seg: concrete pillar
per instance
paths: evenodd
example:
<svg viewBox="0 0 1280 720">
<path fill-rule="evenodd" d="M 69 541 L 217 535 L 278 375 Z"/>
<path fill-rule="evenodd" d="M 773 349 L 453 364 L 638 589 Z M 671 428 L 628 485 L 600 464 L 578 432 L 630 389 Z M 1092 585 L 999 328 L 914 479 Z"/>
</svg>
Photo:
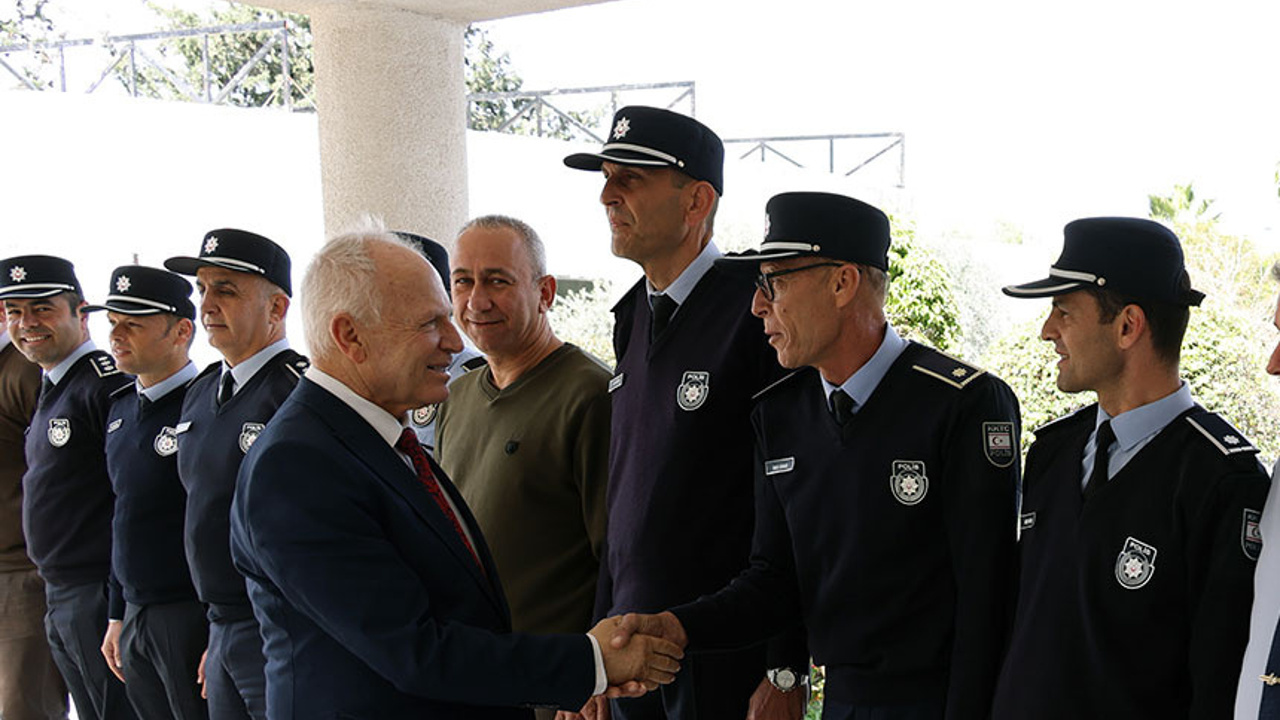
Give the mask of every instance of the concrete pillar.
<svg viewBox="0 0 1280 720">
<path fill-rule="evenodd" d="M 467 217 L 466 111 L 463 51 L 465 23 L 383 5 L 360 3 L 319 4 L 309 9 L 314 37 L 315 92 L 319 111 L 319 131 L 326 234 L 341 232 L 366 212 L 382 217 L 391 229 L 419 232 L 447 244 Z"/>
</svg>

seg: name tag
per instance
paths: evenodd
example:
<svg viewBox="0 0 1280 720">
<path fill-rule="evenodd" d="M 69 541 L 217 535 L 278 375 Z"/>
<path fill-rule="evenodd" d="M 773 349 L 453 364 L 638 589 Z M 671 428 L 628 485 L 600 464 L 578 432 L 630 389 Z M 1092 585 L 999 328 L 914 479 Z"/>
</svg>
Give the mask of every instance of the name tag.
<svg viewBox="0 0 1280 720">
<path fill-rule="evenodd" d="M 770 476 L 789 472 L 793 470 L 795 466 L 795 459 L 793 455 L 792 457 L 771 460 L 765 461 L 765 472 L 766 476 Z"/>
<path fill-rule="evenodd" d="M 175 435 L 184 433 L 188 431 L 192 425 L 192 421 L 186 421 L 178 424 L 173 431 Z"/>
<path fill-rule="evenodd" d="M 608 392 L 612 393 L 623 385 L 625 381 L 625 373 L 621 373 L 609 380 L 608 387 Z"/>
<path fill-rule="evenodd" d="M 1021 514 L 1020 517 L 1019 529 L 1024 531 L 1033 528 L 1036 522 L 1036 512 L 1031 512 L 1029 513 Z"/>
<path fill-rule="evenodd" d="M 114 432 L 120 428 L 123 422 L 123 419 L 116 419 L 109 424 L 106 431 L 109 434 Z"/>
</svg>

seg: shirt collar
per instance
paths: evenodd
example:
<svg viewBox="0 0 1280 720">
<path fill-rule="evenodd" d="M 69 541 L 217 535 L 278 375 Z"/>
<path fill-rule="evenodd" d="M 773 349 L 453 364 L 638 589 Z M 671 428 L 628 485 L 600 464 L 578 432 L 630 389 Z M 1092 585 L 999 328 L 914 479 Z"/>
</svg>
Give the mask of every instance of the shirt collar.
<svg viewBox="0 0 1280 720">
<path fill-rule="evenodd" d="M 1189 388 L 1185 381 L 1181 381 L 1179 389 L 1165 397 L 1134 409 L 1119 414 L 1113 418 L 1106 413 L 1099 404 L 1095 424 L 1095 429 L 1109 419 L 1117 441 L 1121 449 L 1128 450 L 1143 440 L 1153 436 L 1162 430 L 1182 413 L 1195 406 Z"/>
<path fill-rule="evenodd" d="M 74 350 L 62 361 L 53 368 L 45 373 L 46 377 L 56 386 L 76 362 L 85 355 L 97 349 L 91 338 L 83 343 Z"/>
<path fill-rule="evenodd" d="M 854 400 L 856 408 L 863 407 L 891 367 L 908 345 L 908 341 L 900 337 L 890 322 L 886 324 L 884 337 L 878 349 L 868 361 L 839 386 L 832 384 L 820 375 L 826 398 L 830 396 L 837 388 L 841 389 Z"/>
<path fill-rule="evenodd" d="M 698 255 L 669 286 L 659 293 L 646 278 L 646 288 L 650 296 L 664 294 L 676 302 L 678 306 L 683 304 L 699 281 L 713 265 L 715 260 L 719 258 L 722 254 L 713 242 L 709 242 Z"/>
<path fill-rule="evenodd" d="M 289 348 L 288 339 L 282 339 L 264 348 L 249 358 L 233 367 L 229 368 L 224 360 L 222 366 L 222 373 L 230 372 L 235 380 L 235 385 L 237 389 L 243 386 L 277 354 Z"/>
<path fill-rule="evenodd" d="M 320 370 L 313 365 L 305 371 L 306 378 L 333 395 L 349 407 L 368 423 L 379 436 L 391 446 L 395 446 L 405 428 L 403 422 L 369 400 L 360 396 L 343 383 Z"/>
<path fill-rule="evenodd" d="M 152 402 L 157 402 L 173 390 L 185 384 L 198 375 L 198 369 L 190 360 L 186 365 L 170 376 L 150 387 L 144 389 L 139 382 L 135 380 L 138 394 Z"/>
<path fill-rule="evenodd" d="M 8 331 L 4 329 L 0 329 L 0 350 L 9 342 L 9 335 Z"/>
</svg>

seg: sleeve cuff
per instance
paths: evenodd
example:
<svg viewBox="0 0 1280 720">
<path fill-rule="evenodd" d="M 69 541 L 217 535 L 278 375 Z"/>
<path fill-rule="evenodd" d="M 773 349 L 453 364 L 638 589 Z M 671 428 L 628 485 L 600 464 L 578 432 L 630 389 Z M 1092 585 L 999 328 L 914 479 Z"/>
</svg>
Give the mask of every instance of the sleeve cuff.
<svg viewBox="0 0 1280 720">
<path fill-rule="evenodd" d="M 592 697 L 603 694 L 607 688 L 607 676 L 603 660 L 602 652 L 598 642 L 594 635 L 586 634 L 592 648 L 595 671 L 595 682 Z"/>
</svg>

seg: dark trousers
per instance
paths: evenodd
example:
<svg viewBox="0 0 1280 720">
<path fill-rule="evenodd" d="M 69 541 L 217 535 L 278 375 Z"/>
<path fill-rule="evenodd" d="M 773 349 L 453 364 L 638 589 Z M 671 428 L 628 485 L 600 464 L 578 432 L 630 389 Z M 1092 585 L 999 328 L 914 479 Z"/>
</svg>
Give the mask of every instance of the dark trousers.
<svg viewBox="0 0 1280 720">
<path fill-rule="evenodd" d="M 60 673 L 55 664 L 50 650 L 44 623 L 46 611 L 45 586 L 35 569 L 0 572 L 0 718 L 7 720 L 66 720 L 69 709 L 67 691 Z"/>
<path fill-rule="evenodd" d="M 126 607 L 120 641 L 127 696 L 141 720 L 206 720 L 208 713 L 197 682 L 198 665 L 208 640 L 208 628 L 203 605 L 193 600 L 189 601 L 141 606 L 129 603 Z"/>
<path fill-rule="evenodd" d="M 265 662 L 263 652 L 263 643 L 256 620 L 251 615 L 248 619 L 225 620 L 214 619 L 209 626 L 208 652 L 205 664 L 209 719 L 214 720 L 266 720 L 265 679 Z"/>
<path fill-rule="evenodd" d="M 134 720 L 135 716 L 127 700 L 123 684 L 111 673 L 101 652 L 101 647 L 107 624 L 106 611 L 106 582 L 69 586 L 46 585 L 47 611 L 45 625 L 50 648 L 73 700 L 80 720 Z"/>
<path fill-rule="evenodd" d="M 642 697 L 610 701 L 612 720 L 716 720 L 746 718 L 750 696 L 765 678 L 766 666 L 763 646 L 744 651 L 687 655 L 674 682 Z"/>
<path fill-rule="evenodd" d="M 869 707 L 849 705 L 833 701 L 828 698 L 824 702 L 822 720 L 942 720 L 945 716 L 945 701 L 937 701 L 920 704 Z"/>
</svg>

